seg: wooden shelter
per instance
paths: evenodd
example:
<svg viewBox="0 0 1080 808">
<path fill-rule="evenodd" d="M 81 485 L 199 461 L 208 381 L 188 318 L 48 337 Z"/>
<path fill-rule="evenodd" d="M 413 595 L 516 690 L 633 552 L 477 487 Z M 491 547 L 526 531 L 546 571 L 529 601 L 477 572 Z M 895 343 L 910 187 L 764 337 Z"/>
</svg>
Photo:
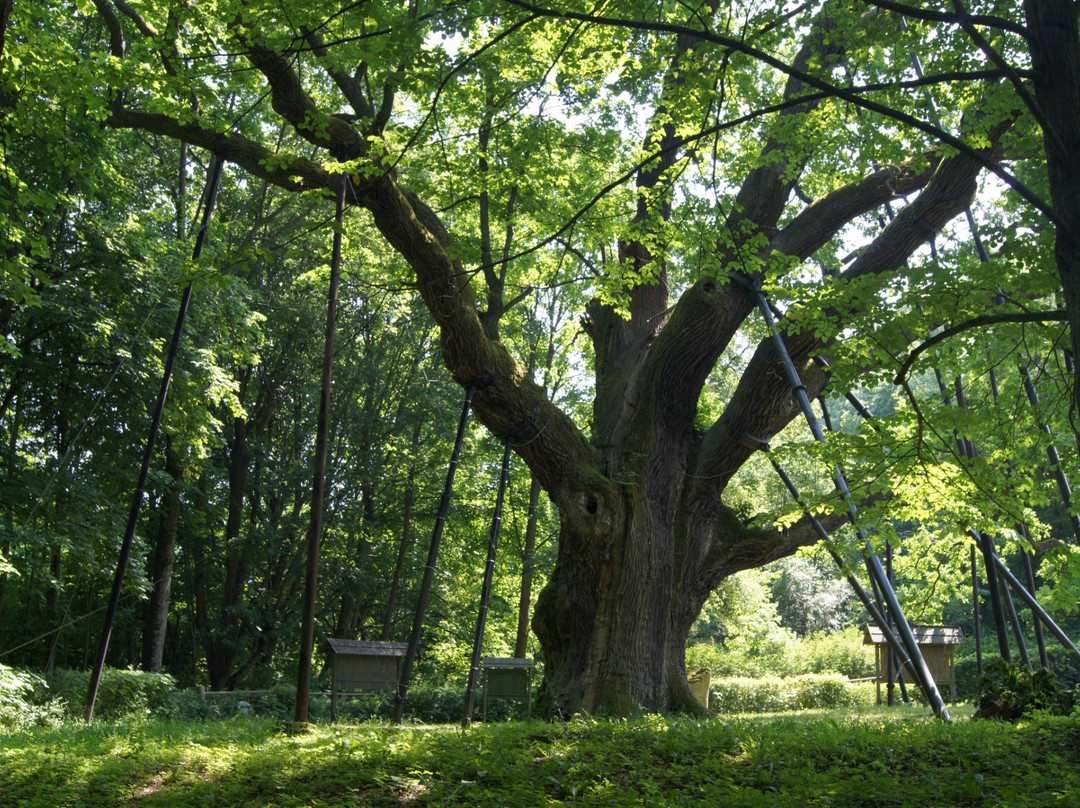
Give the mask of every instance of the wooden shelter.
<svg viewBox="0 0 1080 808">
<path fill-rule="evenodd" d="M 328 638 L 323 648 L 328 654 L 332 672 L 331 699 L 331 718 L 336 721 L 336 700 L 338 695 L 357 695 L 374 693 L 397 689 L 399 683 L 401 662 L 408 649 L 408 643 L 351 640 Z"/>
<path fill-rule="evenodd" d="M 913 634 L 939 690 L 945 686 L 950 688 L 951 702 L 956 703 L 956 682 L 954 656 L 955 646 L 966 641 L 958 627 L 934 626 L 910 626 Z M 882 704 L 881 684 L 891 678 L 895 681 L 897 671 L 891 671 L 889 656 L 891 650 L 881 629 L 874 625 L 867 625 L 864 634 L 864 644 L 873 644 L 875 648 L 877 703 Z M 915 682 L 915 677 L 906 664 L 903 671 L 905 682 Z"/>
<path fill-rule="evenodd" d="M 482 717 L 486 722 L 489 699 L 508 699 L 523 702 L 526 716 L 531 715 L 531 673 L 534 666 L 533 660 L 525 658 L 512 658 L 486 657 L 483 660 L 483 690 Z"/>
</svg>

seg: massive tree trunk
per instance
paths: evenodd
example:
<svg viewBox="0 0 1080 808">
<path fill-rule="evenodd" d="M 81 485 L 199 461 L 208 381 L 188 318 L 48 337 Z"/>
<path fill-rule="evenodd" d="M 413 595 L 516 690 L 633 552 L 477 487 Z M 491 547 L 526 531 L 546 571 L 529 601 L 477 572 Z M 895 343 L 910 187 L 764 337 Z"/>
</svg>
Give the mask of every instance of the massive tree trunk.
<svg viewBox="0 0 1080 808">
<path fill-rule="evenodd" d="M 698 399 L 718 359 L 755 309 L 755 294 L 772 262 L 808 259 L 855 218 L 909 194 L 919 194 L 842 274 L 848 278 L 894 270 L 972 200 L 979 170 L 1007 123 L 992 131 L 983 156 L 966 153 L 889 165 L 819 198 L 781 225 L 806 153 L 789 147 L 817 101 L 803 101 L 808 70 L 828 76 L 841 52 L 823 15 L 791 67 L 782 119 L 717 230 L 715 272 L 702 276 L 669 305 L 665 271 L 643 241 L 623 241 L 619 251 L 629 278 L 629 321 L 600 301 L 588 306 L 586 327 L 595 351 L 596 396 L 591 430 L 581 431 L 508 352 L 476 309 L 476 294 L 438 215 L 369 152 L 368 140 L 344 117 L 326 115 L 306 92 L 292 58 L 262 46 L 256 31 L 245 30 L 245 53 L 269 85 L 273 108 L 306 139 L 340 159 L 371 160 L 373 170 L 355 174 L 349 198 L 369 211 L 382 237 L 412 266 L 420 294 L 440 330 L 444 364 L 458 383 L 474 389 L 473 412 L 498 439 L 510 442 L 559 511 L 561 527 L 556 565 L 536 605 L 533 625 L 543 647 L 547 692 L 560 711 L 626 714 L 654 709 L 700 709 L 686 684 L 684 652 L 688 632 L 707 596 L 728 575 L 781 557 L 818 538 L 804 520 L 785 531 L 751 527 L 723 501 L 734 472 L 800 412 L 773 341 L 762 341 L 721 417 L 701 433 L 696 424 Z M 298 157 L 287 160 L 249 138 L 116 104 L 111 108 L 110 126 L 139 128 L 213 149 L 257 177 L 294 190 L 332 189 L 338 180 L 317 161 Z M 681 58 L 699 42 L 683 35 L 671 63 L 671 76 L 645 147 L 657 157 L 638 174 L 641 202 L 633 213 L 636 233 L 662 223 L 671 208 L 668 187 L 687 146 L 668 119 L 668 93 L 685 103 Z M 790 330 L 787 345 L 812 397 L 827 383 L 811 359 L 829 347 L 823 336 Z M 373 110 L 359 81 L 328 67 L 328 73 L 361 118 Z M 374 119 L 390 114 L 384 104 Z"/>
</svg>

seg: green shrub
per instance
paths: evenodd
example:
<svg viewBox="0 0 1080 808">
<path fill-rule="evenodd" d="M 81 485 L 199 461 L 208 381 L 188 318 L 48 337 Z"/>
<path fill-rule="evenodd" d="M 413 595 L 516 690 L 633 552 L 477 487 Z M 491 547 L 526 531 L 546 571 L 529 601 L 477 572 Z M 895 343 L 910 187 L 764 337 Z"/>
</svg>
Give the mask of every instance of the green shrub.
<svg viewBox="0 0 1080 808">
<path fill-rule="evenodd" d="M 54 698 L 38 704 L 34 697 L 47 687 L 43 679 L 29 672 L 16 669 L 0 664 L 0 729 L 9 730 L 22 730 L 37 726 L 58 727 L 64 720 L 64 702 Z"/>
<path fill-rule="evenodd" d="M 783 630 L 771 631 L 752 639 L 738 639 L 725 645 L 695 644 L 687 649 L 687 669 L 707 667 L 718 677 L 740 677 L 748 674 L 787 677 L 814 673 L 818 674 L 837 673 L 849 678 L 859 678 L 874 675 L 874 647 L 863 644 L 861 629 L 850 628 L 830 634 L 820 634 L 801 640 Z"/>
<path fill-rule="evenodd" d="M 873 701 L 873 691 L 862 683 L 852 683 L 845 677 L 835 674 L 829 675 L 810 674 L 786 678 L 772 676 L 759 678 L 733 677 L 714 680 L 710 688 L 710 707 L 720 713 L 753 713 L 852 706 L 869 703 Z"/>
<path fill-rule="evenodd" d="M 231 693 L 209 696 L 204 700 L 193 691 L 186 691 L 203 706 L 203 715 L 193 717 L 226 718 L 249 716 L 289 721 L 294 717 L 296 686 L 282 684 L 264 691 Z M 465 686 L 453 683 L 433 684 L 420 682 L 410 687 L 404 720 L 413 723 L 458 723 L 463 718 Z M 387 720 L 392 716 L 396 703 L 396 690 L 382 693 L 337 698 L 336 713 L 337 721 L 356 723 L 371 720 Z M 331 721 L 331 700 L 329 696 L 313 695 L 309 705 L 309 720 L 320 725 Z M 501 721 L 523 711 L 523 707 L 506 700 L 495 700 L 488 705 L 488 722 Z M 475 720 L 480 720 L 482 709 L 482 691 L 477 690 Z"/>
<path fill-rule="evenodd" d="M 990 718 L 1011 721 L 1040 712 L 1061 715 L 1066 714 L 1072 709 L 1072 697 L 1050 671 L 1040 668 L 1032 670 L 1024 666 L 1007 662 L 1000 658 L 995 658 L 986 663 L 983 676 L 980 680 L 981 692 L 976 718 Z"/>
<path fill-rule="evenodd" d="M 819 633 L 799 643 L 799 652 L 801 672 L 808 673 L 838 673 L 850 678 L 861 678 L 874 675 L 875 671 L 874 646 L 863 644 L 863 629 L 853 627 L 828 634 Z"/>
<path fill-rule="evenodd" d="M 100 682 L 94 710 L 95 717 L 112 719 L 136 715 L 156 715 L 172 717 L 171 712 L 178 692 L 173 677 L 167 674 L 152 673 L 130 669 L 104 668 Z M 89 689 L 90 671 L 59 669 L 47 677 L 48 688 L 56 698 L 61 699 L 67 706 L 70 713 L 81 717 Z"/>
<path fill-rule="evenodd" d="M 960 647 L 957 654 L 955 668 L 958 690 L 958 698 L 975 702 L 979 699 L 980 693 L 976 659 L 973 640 Z M 1047 652 L 1051 669 L 1055 677 L 1066 689 L 1075 690 L 1080 686 L 1080 660 L 1069 650 L 1057 644 L 1048 645 Z M 997 658 L 997 638 L 988 635 L 983 639 L 984 665 Z M 1034 663 L 1038 665 L 1038 652 L 1033 643 L 1029 649 Z"/>
</svg>

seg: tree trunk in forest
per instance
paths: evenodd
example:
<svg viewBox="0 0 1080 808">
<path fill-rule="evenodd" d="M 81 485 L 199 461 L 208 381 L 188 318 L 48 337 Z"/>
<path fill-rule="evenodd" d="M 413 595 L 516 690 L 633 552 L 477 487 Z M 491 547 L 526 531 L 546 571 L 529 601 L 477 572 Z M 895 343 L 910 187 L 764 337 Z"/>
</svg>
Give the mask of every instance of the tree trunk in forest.
<svg viewBox="0 0 1080 808">
<path fill-rule="evenodd" d="M 142 667 L 145 671 L 160 673 L 162 668 L 171 596 L 171 589 L 179 520 L 181 509 L 180 491 L 183 472 L 178 454 L 170 437 L 165 437 L 165 470 L 171 480 L 163 500 L 153 562 L 151 570 L 151 593 L 148 605 L 143 638 Z"/>
<path fill-rule="evenodd" d="M 1033 85 L 1043 132 L 1051 199 L 1058 221 L 1055 227 L 1055 257 L 1069 318 L 1073 356 L 1080 356 L 1080 36 L 1078 32 L 1078 8 L 1072 0 L 1025 0 L 1024 4 L 1030 35 L 1028 40 L 1033 70 Z M 1080 400 L 1080 363 L 1076 363 L 1074 375 L 1073 406 Z"/>
<path fill-rule="evenodd" d="M 50 674 L 54 671 L 56 653 L 62 630 L 60 626 L 62 620 L 58 609 L 61 585 L 60 580 L 62 568 L 62 554 L 60 546 L 56 546 L 51 550 L 49 570 L 50 579 L 46 590 L 45 607 L 45 613 L 48 624 L 55 628 L 45 637 L 45 650 L 42 667 L 46 674 Z M 63 507 L 58 501 L 57 508 L 58 515 L 63 513 Z"/>
<path fill-rule="evenodd" d="M 229 446 L 228 481 L 229 499 L 225 533 L 225 571 L 221 601 L 221 611 L 215 627 L 205 624 L 204 642 L 210 686 L 213 691 L 231 689 L 235 680 L 234 672 L 239 654 L 238 640 L 239 608 L 243 599 L 246 566 L 239 540 L 246 497 L 249 456 L 247 444 L 247 422 L 244 417 L 234 417 L 233 422 L 233 435 Z M 247 375 L 241 388 L 246 386 Z"/>
<path fill-rule="evenodd" d="M 412 456 L 409 463 L 403 505 L 401 538 L 380 636 L 380 641 L 389 641 L 394 624 L 405 566 L 409 551 L 415 542 L 412 527 L 412 519 L 415 496 L 417 465 L 415 455 L 419 448 L 422 429 L 422 422 L 418 419 L 414 426 L 411 445 Z"/>
<path fill-rule="evenodd" d="M 518 609 L 518 621 L 517 625 L 514 656 L 522 659 L 527 656 L 530 615 L 532 606 L 532 586 L 534 571 L 534 560 L 538 519 L 538 510 L 541 485 L 533 478 L 530 487 L 530 495 L 524 547 L 522 551 L 522 568 Z"/>
</svg>

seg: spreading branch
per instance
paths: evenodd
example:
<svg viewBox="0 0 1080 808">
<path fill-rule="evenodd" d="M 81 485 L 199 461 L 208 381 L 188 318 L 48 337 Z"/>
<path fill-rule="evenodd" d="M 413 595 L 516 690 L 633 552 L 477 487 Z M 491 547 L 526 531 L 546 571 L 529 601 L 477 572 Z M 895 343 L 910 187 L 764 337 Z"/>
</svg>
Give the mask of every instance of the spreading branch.
<svg viewBox="0 0 1080 808">
<path fill-rule="evenodd" d="M 947 328 L 927 339 L 911 351 L 903 363 L 894 380 L 894 385 L 903 386 L 906 382 L 907 376 L 916 361 L 922 354 L 949 339 L 967 331 L 1003 323 L 1014 324 L 1035 323 L 1068 322 L 1068 313 L 1062 310 L 1042 312 L 1028 312 L 996 313 L 979 316 Z"/>
</svg>

